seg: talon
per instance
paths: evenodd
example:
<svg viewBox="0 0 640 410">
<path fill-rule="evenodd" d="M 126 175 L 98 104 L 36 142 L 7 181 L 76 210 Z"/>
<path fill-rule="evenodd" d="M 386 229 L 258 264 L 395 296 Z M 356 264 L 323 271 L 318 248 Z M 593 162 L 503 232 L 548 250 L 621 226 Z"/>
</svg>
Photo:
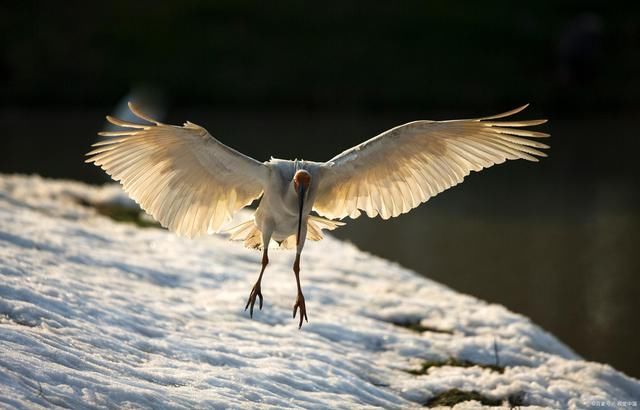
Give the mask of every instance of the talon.
<svg viewBox="0 0 640 410">
<path fill-rule="evenodd" d="M 259 284 L 257 283 L 252 289 L 249 298 L 245 307 L 245 311 L 249 308 L 251 319 L 253 316 L 253 311 L 256 300 L 256 298 L 260 298 L 258 299 L 260 300 L 259 307 L 261 311 L 263 304 L 263 297 L 261 293 L 261 289 Z"/>
<path fill-rule="evenodd" d="M 308 324 L 308 317 L 307 317 L 305 301 L 304 296 L 300 293 L 299 293 L 293 308 L 293 319 L 294 317 L 295 319 L 298 308 L 300 309 L 299 325 L 299 329 L 301 329 L 303 322 L 303 320 L 307 322 Z"/>
</svg>

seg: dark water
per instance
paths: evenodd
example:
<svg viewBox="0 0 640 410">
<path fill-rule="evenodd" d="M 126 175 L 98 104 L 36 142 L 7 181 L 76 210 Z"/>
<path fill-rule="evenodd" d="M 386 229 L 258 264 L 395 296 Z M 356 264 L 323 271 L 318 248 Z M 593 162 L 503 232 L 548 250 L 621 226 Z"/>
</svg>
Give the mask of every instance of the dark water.
<svg viewBox="0 0 640 410">
<path fill-rule="evenodd" d="M 526 315 L 558 337 L 588 359 L 609 363 L 637 377 L 639 370 L 640 356 L 637 351 L 637 341 L 640 336 L 637 325 L 640 263 L 637 254 L 640 241 L 640 217 L 636 211 L 616 209 L 607 198 L 600 198 L 602 204 L 591 212 L 579 211 L 570 206 L 539 212 L 528 210 L 512 213 L 505 209 L 505 215 L 473 205 L 475 199 L 465 199 L 467 195 L 489 195 L 495 201 L 509 199 L 507 193 L 491 195 L 478 186 L 458 193 L 397 220 L 380 223 L 376 221 L 357 221 L 336 234 L 340 237 L 352 240 L 362 248 L 396 261 L 442 283 L 489 301 L 503 304 L 515 311 Z M 513 199 L 508 205 L 518 206 Z M 482 185 L 479 179 L 474 184 Z"/>
<path fill-rule="evenodd" d="M 558 337 L 587 359 L 608 363 L 636 377 L 640 376 L 640 351 L 637 346 L 640 335 L 637 319 L 640 309 L 640 259 L 638 252 L 640 241 L 640 212 L 636 154 L 640 148 L 633 116 L 560 118 L 546 113 L 553 121 L 541 129 L 552 133 L 550 157 L 537 164 L 522 161 L 510 162 L 470 176 L 463 184 L 441 194 L 407 215 L 387 221 L 362 217 L 336 232 L 336 236 L 352 241 L 364 250 L 388 258 L 455 289 L 507 307 L 528 316 Z M 418 118 L 444 119 L 476 115 L 480 113 L 394 113 L 379 115 L 360 113 L 256 112 L 225 112 L 191 109 L 174 113 L 168 121 L 179 122 L 187 119 L 205 126 L 227 144 L 264 161 L 270 156 L 323 160 L 393 125 Z M 108 110 L 44 112 L 5 109 L 0 112 L 0 172 L 37 172 L 45 176 L 74 178 L 96 183 L 105 181 L 98 169 L 82 164 L 82 155 L 103 123 L 103 115 Z M 520 117 L 534 118 L 542 114 L 533 112 Z"/>
</svg>

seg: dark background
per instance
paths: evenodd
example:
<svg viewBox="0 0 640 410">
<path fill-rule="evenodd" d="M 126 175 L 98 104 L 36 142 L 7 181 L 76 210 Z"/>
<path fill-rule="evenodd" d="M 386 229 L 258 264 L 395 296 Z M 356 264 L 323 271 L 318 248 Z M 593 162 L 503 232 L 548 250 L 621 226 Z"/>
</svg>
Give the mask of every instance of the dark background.
<svg viewBox="0 0 640 410">
<path fill-rule="evenodd" d="M 129 98 L 169 122 L 195 121 L 226 143 L 262 161 L 271 156 L 323 160 L 390 127 L 415 119 L 450 119 L 494 114 L 528 102 L 533 105 L 518 118 L 550 118 L 550 122 L 538 129 L 552 134 L 550 156 L 538 164 L 516 161 L 484 171 L 405 216 L 384 222 L 361 218 L 335 233 L 364 249 L 396 261 L 438 281 L 527 315 L 589 359 L 608 363 L 636 377 L 640 376 L 638 312 L 640 215 L 636 158 L 640 148 L 636 119 L 640 113 L 640 2 L 508 2 L 382 2 L 305 4 L 301 2 L 189 1 L 166 3 L 139 1 L 2 3 L 0 13 L 0 172 L 38 173 L 48 177 L 79 179 L 97 184 L 107 181 L 101 170 L 83 163 L 83 155 L 104 125 L 104 115 L 119 110 Z"/>
</svg>

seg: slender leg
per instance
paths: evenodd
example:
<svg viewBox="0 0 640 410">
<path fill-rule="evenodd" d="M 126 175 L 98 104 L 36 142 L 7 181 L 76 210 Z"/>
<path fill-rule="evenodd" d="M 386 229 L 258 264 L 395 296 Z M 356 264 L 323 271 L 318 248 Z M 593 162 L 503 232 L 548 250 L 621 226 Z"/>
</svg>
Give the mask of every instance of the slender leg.
<svg viewBox="0 0 640 410">
<path fill-rule="evenodd" d="M 297 296 L 296 301 L 293 308 L 293 317 L 295 319 L 298 308 L 300 309 L 299 325 L 299 329 L 302 327 L 303 319 L 308 322 L 307 316 L 304 296 L 302 292 L 299 275 L 300 267 L 300 254 L 301 253 L 297 252 L 293 267 L 297 285 Z"/>
<path fill-rule="evenodd" d="M 259 299 L 259 308 L 261 311 L 263 304 L 263 297 L 261 293 L 261 281 L 266 267 L 269 262 L 268 255 L 268 248 L 270 240 L 271 234 L 263 231 L 263 248 L 262 265 L 260 273 L 258 278 L 252 289 L 245 308 L 245 312 L 250 307 L 250 316 L 252 319 L 254 306 L 257 297 Z"/>
</svg>

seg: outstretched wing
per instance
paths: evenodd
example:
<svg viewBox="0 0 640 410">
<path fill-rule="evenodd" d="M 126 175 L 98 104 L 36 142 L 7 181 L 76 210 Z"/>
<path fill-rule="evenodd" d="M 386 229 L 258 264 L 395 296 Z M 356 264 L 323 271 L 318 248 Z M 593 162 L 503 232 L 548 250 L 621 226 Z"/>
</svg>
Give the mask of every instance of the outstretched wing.
<svg viewBox="0 0 640 410">
<path fill-rule="evenodd" d="M 98 133 L 111 138 L 92 145 L 97 148 L 88 153 L 87 161 L 101 167 L 115 180 L 120 182 L 130 197 L 164 226 L 180 235 L 191 237 L 218 231 L 222 224 L 230 219 L 233 213 L 250 203 L 261 195 L 268 176 L 268 170 L 265 165 L 226 146 L 214 138 L 203 128 L 187 121 L 182 127 L 164 124 L 149 118 L 129 103 L 130 110 L 139 118 L 153 124 L 149 125 L 133 123 L 107 116 L 107 120 L 113 124 L 128 129 L 122 131 Z"/>
<path fill-rule="evenodd" d="M 391 129 L 371 139 L 340 154 L 323 164 L 314 210 L 327 218 L 359 217 L 361 209 L 370 217 L 380 215 L 384 220 L 405 213 L 439 193 L 461 182 L 472 171 L 479 171 L 509 159 L 524 159 L 537 162 L 536 156 L 547 156 L 540 149 L 549 148 L 545 144 L 522 137 L 536 138 L 548 137 L 548 134 L 520 128 L 542 124 L 547 120 L 509 121 L 495 121 L 523 111 L 528 104 L 505 113 L 477 119 L 442 121 L 415 121 Z"/>
</svg>

